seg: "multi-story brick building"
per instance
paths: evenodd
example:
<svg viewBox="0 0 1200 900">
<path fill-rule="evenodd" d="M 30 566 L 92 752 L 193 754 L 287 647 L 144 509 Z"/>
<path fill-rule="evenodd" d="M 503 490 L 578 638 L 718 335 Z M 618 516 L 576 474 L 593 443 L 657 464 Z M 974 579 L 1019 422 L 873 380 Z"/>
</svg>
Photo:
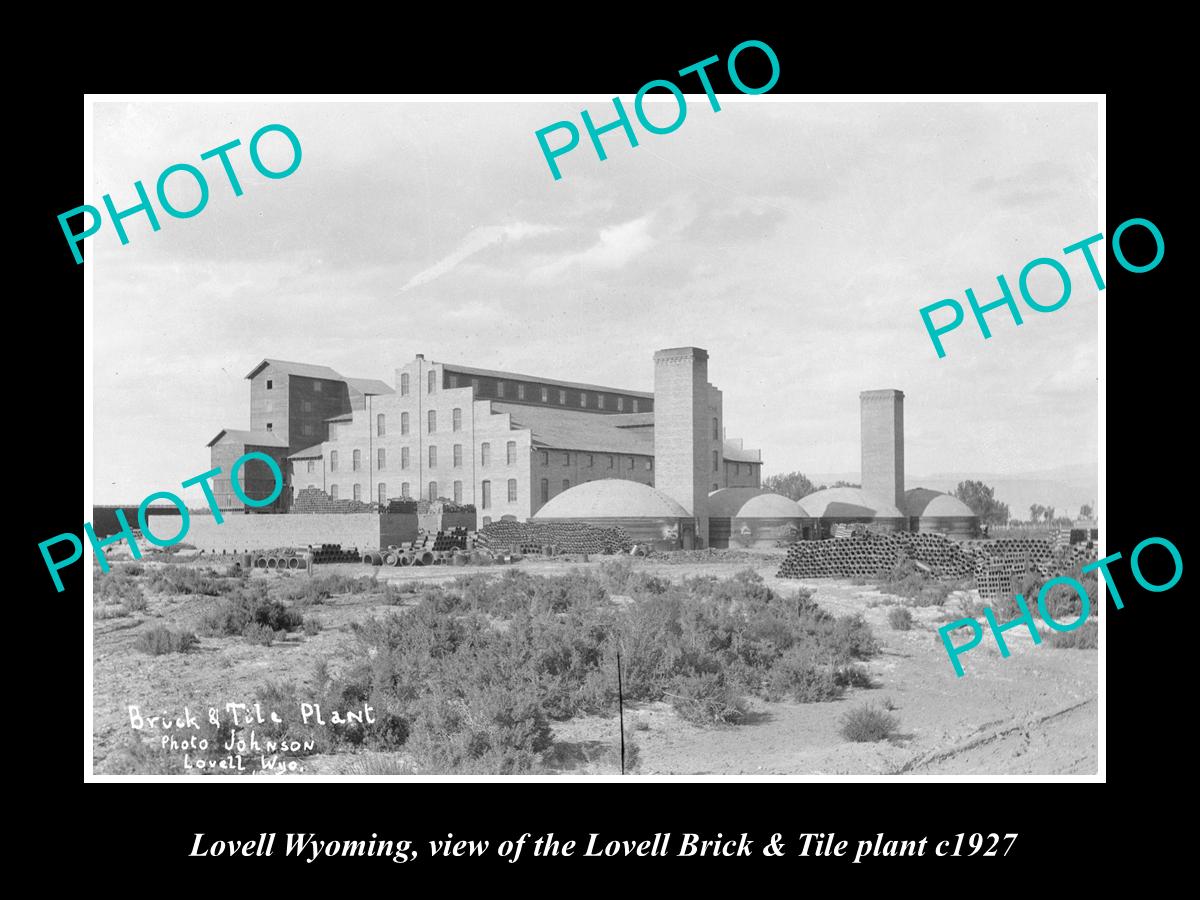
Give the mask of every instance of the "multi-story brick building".
<svg viewBox="0 0 1200 900">
<path fill-rule="evenodd" d="M 419 356 L 396 370 L 395 389 L 379 382 L 344 378 L 324 367 L 266 361 L 247 376 L 252 382 L 252 426 L 249 441 L 273 434 L 286 441 L 290 496 L 307 487 L 317 487 L 338 498 L 377 502 L 398 498 L 447 499 L 476 505 L 481 522 L 507 515 L 527 519 L 547 501 L 573 486 L 598 479 L 619 478 L 655 485 L 655 394 L 429 361 Z M 707 405 L 703 417 L 706 444 L 704 487 L 759 486 L 761 476 L 760 452 L 743 448 L 741 440 L 725 438 L 721 391 L 705 383 Z M 295 419 L 294 398 L 311 400 L 311 382 L 321 382 L 327 398 L 339 380 L 346 387 L 341 403 L 317 424 L 315 405 L 305 413 L 312 419 Z M 267 372 L 287 374 L 287 407 L 277 402 L 267 418 Z"/>
<path fill-rule="evenodd" d="M 369 397 L 392 393 L 392 388 L 379 380 L 343 377 L 332 368 L 265 358 L 246 377 L 251 383 L 250 431 L 223 429 L 209 443 L 212 466 L 221 468 L 221 474 L 212 483 L 220 510 L 240 510 L 244 506 L 231 489 L 230 474 L 232 463 L 247 452 L 257 451 L 276 459 L 285 475 L 289 470 L 289 454 L 327 439 L 329 419 L 349 415 L 366 407 Z M 247 462 L 241 477 L 246 494 L 256 500 L 270 495 L 274 485 L 274 479 L 267 465 L 256 460 Z M 263 511 L 287 511 L 292 495 L 292 490 L 285 490 L 278 500 Z"/>
</svg>

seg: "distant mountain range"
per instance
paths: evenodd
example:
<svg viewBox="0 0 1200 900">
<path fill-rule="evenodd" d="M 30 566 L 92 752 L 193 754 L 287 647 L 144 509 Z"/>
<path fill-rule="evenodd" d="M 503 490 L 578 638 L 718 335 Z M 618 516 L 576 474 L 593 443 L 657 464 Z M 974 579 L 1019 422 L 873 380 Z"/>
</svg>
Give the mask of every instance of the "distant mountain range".
<svg viewBox="0 0 1200 900">
<path fill-rule="evenodd" d="M 1057 515 L 1076 515 L 1083 504 L 1095 507 L 1098 499 L 1098 479 L 1095 467 L 1079 464 L 1026 473 L 1008 474 L 980 472 L 938 473 L 927 475 L 905 474 L 906 489 L 921 487 L 953 493 L 959 482 L 967 480 L 979 480 L 992 487 L 998 500 L 1007 504 L 1014 518 L 1025 519 L 1029 518 L 1029 507 L 1034 504 L 1054 507 Z M 830 485 L 839 480 L 860 484 L 860 472 L 844 472 L 840 473 L 805 473 L 813 483 Z"/>
</svg>

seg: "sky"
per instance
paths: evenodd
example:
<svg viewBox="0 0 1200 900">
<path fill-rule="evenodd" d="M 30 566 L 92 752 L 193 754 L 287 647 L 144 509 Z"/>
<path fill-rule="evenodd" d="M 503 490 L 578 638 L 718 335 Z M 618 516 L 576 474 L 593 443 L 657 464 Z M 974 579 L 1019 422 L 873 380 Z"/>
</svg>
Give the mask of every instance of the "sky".
<svg viewBox="0 0 1200 900">
<path fill-rule="evenodd" d="M 893 387 L 905 391 L 906 470 L 911 473 L 982 471 L 1011 475 L 1067 467 L 1096 468 L 1099 293 L 1078 253 L 1064 259 L 1061 248 L 1097 233 L 1097 123 L 1094 103 L 807 103 L 766 95 L 722 98 L 719 113 L 691 94 L 684 124 L 667 136 L 637 130 L 637 148 L 618 129 L 602 137 L 609 159 L 598 160 L 579 118 L 586 107 L 598 125 L 614 118 L 611 100 L 514 102 L 107 102 L 94 105 L 94 180 L 84 201 L 100 208 L 107 192 L 119 210 L 134 205 L 139 178 L 152 196 L 159 172 L 180 161 L 200 167 L 210 186 L 209 204 L 191 219 L 161 218 L 157 233 L 141 213 L 124 220 L 130 242 L 122 247 L 109 220 L 85 245 L 94 280 L 94 503 L 132 503 L 209 469 L 207 442 L 223 428 L 249 427 L 249 371 L 266 356 L 330 366 L 344 375 L 394 381 L 394 368 L 415 357 L 636 390 L 653 390 L 653 350 L 690 344 L 709 350 L 709 379 L 723 391 L 727 434 L 763 451 L 764 473 L 854 471 L 859 465 L 859 391 Z M 1031 311 L 1018 297 L 1021 267 L 1039 256 L 1059 259 L 1073 278 L 1070 301 L 1052 314 Z M 273 180 L 256 173 L 247 153 L 251 134 L 271 122 L 289 126 L 302 144 L 302 164 L 289 177 Z M 554 181 L 533 134 L 561 119 L 577 123 L 582 144 L 557 160 L 564 177 Z M 948 356 L 938 359 L 918 310 L 951 297 L 967 310 L 964 324 L 943 338 Z M 1018 327 L 1004 308 L 987 315 L 994 337 L 984 341 L 963 295 L 973 287 L 981 304 L 1001 297 L 996 275 L 1006 275 L 1025 321 Z M 229 154 L 245 193 L 235 198 L 218 161 L 199 154 L 237 138 L 243 143 Z M 260 144 L 265 165 L 282 170 L 292 158 L 286 138 L 275 132 Z M 1029 279 L 1034 298 L 1048 304 L 1062 292 L 1056 276 L 1044 266 Z M 172 175 L 166 189 L 177 208 L 194 206 L 198 191 L 187 175 Z M 650 120 L 667 124 L 676 108 L 648 102 Z"/>
</svg>

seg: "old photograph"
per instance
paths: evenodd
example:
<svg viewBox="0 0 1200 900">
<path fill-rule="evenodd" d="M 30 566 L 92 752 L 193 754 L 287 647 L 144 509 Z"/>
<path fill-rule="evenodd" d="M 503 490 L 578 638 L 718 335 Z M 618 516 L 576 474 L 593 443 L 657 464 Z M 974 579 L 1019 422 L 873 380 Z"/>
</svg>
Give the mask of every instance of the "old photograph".
<svg viewBox="0 0 1200 900">
<path fill-rule="evenodd" d="M 897 98 L 888 102 L 748 93 L 711 96 L 689 84 L 635 98 L 98 99 L 92 106 L 89 207 L 63 231 L 85 253 L 90 296 L 91 519 L 81 554 L 90 588 L 91 758 L 93 775 L 270 778 L 538 776 L 557 779 L 986 776 L 1096 776 L 1099 766 L 1098 550 L 1103 449 L 1098 392 L 1103 254 L 1097 101 Z M 44 549 L 51 578 L 68 547 Z"/>
</svg>

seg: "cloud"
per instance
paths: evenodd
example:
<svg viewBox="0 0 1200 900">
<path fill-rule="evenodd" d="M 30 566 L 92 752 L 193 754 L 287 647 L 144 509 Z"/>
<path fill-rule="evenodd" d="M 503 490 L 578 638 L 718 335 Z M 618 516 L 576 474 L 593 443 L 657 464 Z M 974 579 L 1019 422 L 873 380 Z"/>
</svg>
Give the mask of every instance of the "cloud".
<svg viewBox="0 0 1200 900">
<path fill-rule="evenodd" d="M 528 277 L 532 282 L 543 282 L 553 280 L 568 270 L 578 267 L 586 271 L 614 270 L 621 268 L 653 247 L 654 241 L 649 232 L 655 214 L 651 213 L 639 218 L 600 230 L 597 241 L 582 251 L 561 256 L 557 261 L 534 269 Z"/>
<path fill-rule="evenodd" d="M 473 229 L 454 251 L 434 264 L 415 275 L 400 289 L 401 293 L 426 284 L 444 275 L 457 267 L 463 261 L 489 247 L 508 241 L 518 241 L 526 238 L 550 233 L 558 230 L 553 227 L 521 222 L 516 222 L 503 225 Z"/>
</svg>

